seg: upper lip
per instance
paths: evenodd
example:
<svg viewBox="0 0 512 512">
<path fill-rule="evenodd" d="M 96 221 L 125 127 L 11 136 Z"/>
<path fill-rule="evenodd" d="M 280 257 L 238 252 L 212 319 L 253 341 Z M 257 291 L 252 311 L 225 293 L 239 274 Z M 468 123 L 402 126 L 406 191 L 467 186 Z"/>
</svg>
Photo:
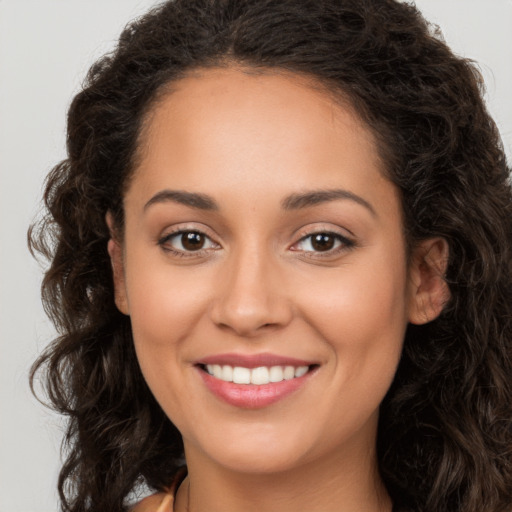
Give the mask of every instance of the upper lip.
<svg viewBox="0 0 512 512">
<path fill-rule="evenodd" d="M 235 367 L 243 367 L 250 368 L 280 366 L 292 366 L 296 367 L 305 366 L 309 366 L 317 363 L 300 359 L 269 353 L 251 354 L 253 355 L 230 353 L 219 354 L 208 356 L 197 361 L 197 365 L 227 365 Z"/>
</svg>

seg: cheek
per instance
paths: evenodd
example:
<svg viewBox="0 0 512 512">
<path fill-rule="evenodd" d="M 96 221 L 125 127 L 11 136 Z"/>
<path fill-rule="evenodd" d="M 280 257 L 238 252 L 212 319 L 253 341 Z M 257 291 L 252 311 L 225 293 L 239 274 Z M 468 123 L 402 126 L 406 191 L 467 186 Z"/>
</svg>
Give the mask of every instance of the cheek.
<svg viewBox="0 0 512 512">
<path fill-rule="evenodd" d="M 161 264 L 138 271 L 128 273 L 127 286 L 130 313 L 134 333 L 139 334 L 141 339 L 148 343 L 167 346 L 172 343 L 176 343 L 189 332 L 203 312 L 209 287 L 196 269 L 189 268 L 184 271 L 177 271 L 170 266 Z"/>
<path fill-rule="evenodd" d="M 347 265 L 336 270 L 336 275 L 329 274 L 320 280 L 316 280 L 314 289 L 308 285 L 304 298 L 309 297 L 303 301 L 309 305 L 311 321 L 318 319 L 316 323 L 328 330 L 350 329 L 355 332 L 359 331 L 363 333 L 369 330 L 383 330 L 382 334 L 393 331 L 397 325 L 406 322 L 406 279 L 405 264 L 395 263 L 388 265 L 383 261 L 372 261 L 368 259 L 367 265 L 365 261 Z"/>
<path fill-rule="evenodd" d="M 180 393 L 180 373 L 183 369 L 182 362 L 186 360 L 187 340 L 199 325 L 208 301 L 209 286 L 207 280 L 201 277 L 201 273 L 191 267 L 177 270 L 166 263 L 159 254 L 152 262 L 145 253 L 143 258 L 138 260 L 136 251 L 132 251 L 131 260 L 127 261 L 126 284 L 130 316 L 135 348 L 141 369 L 148 384 L 157 396 L 160 387 L 164 387 L 167 393 Z M 170 381 L 175 381 L 172 386 L 165 385 Z"/>
<path fill-rule="evenodd" d="M 373 272 L 367 272 L 365 277 L 353 275 L 350 279 L 345 279 L 345 286 L 333 287 L 330 291 L 330 300 L 318 303 L 315 311 L 311 310 L 311 314 L 316 318 L 316 326 L 332 355 L 330 360 L 331 384 L 337 394 L 338 412 L 330 414 L 326 428 L 337 429 L 351 414 L 355 425 L 360 429 L 368 417 L 375 415 L 393 380 L 401 355 L 406 326 L 404 283 L 402 276 L 380 275 L 378 280 Z M 325 408 L 329 405 L 326 398 Z"/>
<path fill-rule="evenodd" d="M 337 366 L 336 377 L 349 381 L 356 380 L 364 387 L 387 387 L 393 378 L 400 356 L 407 323 L 407 303 L 405 261 L 402 265 L 394 261 L 387 261 L 384 257 L 379 260 L 374 258 L 367 265 L 360 263 L 337 269 L 338 276 L 330 276 L 321 283 L 317 282 L 317 288 L 322 293 L 305 293 L 302 299 L 309 323 L 313 324 L 333 354 L 333 360 Z"/>
<path fill-rule="evenodd" d="M 157 270 L 155 265 L 144 270 L 128 276 L 127 287 L 130 303 L 130 314 L 134 343 L 138 361 L 147 384 L 167 415 L 180 431 L 187 431 L 187 420 L 191 414 L 187 406 L 195 399 L 187 383 L 187 372 L 189 368 L 186 363 L 190 360 L 190 337 L 198 327 L 205 307 L 206 288 L 198 285 L 192 286 L 195 279 L 181 277 L 179 272 Z"/>
</svg>

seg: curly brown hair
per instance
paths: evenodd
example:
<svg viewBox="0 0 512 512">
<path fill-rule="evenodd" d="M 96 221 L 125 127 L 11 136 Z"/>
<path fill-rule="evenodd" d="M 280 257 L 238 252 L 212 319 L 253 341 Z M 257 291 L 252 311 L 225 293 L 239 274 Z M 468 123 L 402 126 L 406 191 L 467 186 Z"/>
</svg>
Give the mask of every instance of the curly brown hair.
<svg viewBox="0 0 512 512">
<path fill-rule="evenodd" d="M 452 296 L 438 319 L 424 326 L 408 326 L 399 371 L 381 407 L 378 442 L 380 472 L 397 509 L 418 512 L 505 512 L 512 500 L 512 199 L 508 168 L 499 136 L 482 100 L 483 82 L 473 63 L 455 56 L 413 5 L 388 0 L 178 0 L 164 3 L 125 28 L 116 50 L 92 66 L 84 87 L 69 108 L 67 140 L 68 157 L 50 172 L 44 196 L 48 214 L 29 231 L 30 247 L 51 261 L 43 282 L 43 302 L 60 335 L 33 366 L 32 375 L 44 370 L 46 391 L 54 408 L 69 417 L 66 439 L 68 453 L 58 481 L 63 511 L 125 511 L 127 495 L 142 482 L 159 491 L 169 484 L 183 458 L 182 438 L 155 400 L 143 379 L 134 351 L 129 318 L 116 310 L 107 242 L 110 236 L 104 217 L 109 210 L 122 232 L 123 196 L 136 164 L 137 142 L 145 117 L 167 84 L 200 67 L 240 65 L 251 68 L 275 68 L 312 76 L 337 96 L 348 98 L 375 136 L 390 179 L 401 191 L 408 246 L 428 237 L 445 237 L 450 251 L 446 279 Z"/>
</svg>

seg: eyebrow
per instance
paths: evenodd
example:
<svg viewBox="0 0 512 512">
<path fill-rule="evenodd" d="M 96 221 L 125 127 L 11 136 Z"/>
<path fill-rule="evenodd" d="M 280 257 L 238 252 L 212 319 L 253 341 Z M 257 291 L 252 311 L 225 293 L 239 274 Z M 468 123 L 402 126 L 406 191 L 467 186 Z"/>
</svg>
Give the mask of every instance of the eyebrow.
<svg viewBox="0 0 512 512">
<path fill-rule="evenodd" d="M 293 194 L 289 196 L 282 201 L 282 207 L 286 210 L 294 210 L 306 208 L 328 202 L 339 200 L 351 200 L 364 207 L 375 217 L 377 217 L 377 213 L 371 204 L 361 197 L 349 191 L 342 189 L 330 189 L 328 190 L 315 190 L 302 193 Z"/>
<path fill-rule="evenodd" d="M 364 207 L 376 218 L 377 213 L 370 203 L 361 197 L 349 191 L 342 189 L 331 189 L 327 190 L 316 190 L 292 194 L 283 199 L 281 205 L 284 210 L 298 210 L 337 200 L 351 200 Z M 205 194 L 166 189 L 159 192 L 146 202 L 143 208 L 145 212 L 150 206 L 161 203 L 172 202 L 198 209 L 208 211 L 217 211 L 220 209 L 216 201 L 211 197 Z"/>
<path fill-rule="evenodd" d="M 162 190 L 153 196 L 144 206 L 144 212 L 152 205 L 161 203 L 172 202 L 202 210 L 213 211 L 220 210 L 214 199 L 204 194 L 181 191 L 169 190 Z"/>
</svg>

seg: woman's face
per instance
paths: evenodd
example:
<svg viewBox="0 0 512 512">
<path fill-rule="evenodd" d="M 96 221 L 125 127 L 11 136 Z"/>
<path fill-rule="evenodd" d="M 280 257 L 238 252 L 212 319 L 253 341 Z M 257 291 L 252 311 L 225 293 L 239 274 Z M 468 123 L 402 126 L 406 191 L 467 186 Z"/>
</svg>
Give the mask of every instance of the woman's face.
<svg viewBox="0 0 512 512">
<path fill-rule="evenodd" d="M 245 472 L 275 472 L 316 461 L 350 460 L 372 452 L 375 441 L 379 405 L 389 387 L 399 360 L 405 331 L 416 301 L 405 252 L 399 195 L 394 185 L 384 177 L 373 138 L 350 108 L 336 106 L 328 96 L 291 74 L 252 74 L 230 69 L 212 69 L 195 73 L 173 84 L 173 90 L 159 102 L 147 120 L 140 147 L 140 162 L 125 198 L 126 225 L 122 248 L 112 241 L 108 245 L 114 263 L 117 304 L 131 319 L 136 350 L 144 377 L 162 408 L 183 435 L 187 458 Z"/>
</svg>

